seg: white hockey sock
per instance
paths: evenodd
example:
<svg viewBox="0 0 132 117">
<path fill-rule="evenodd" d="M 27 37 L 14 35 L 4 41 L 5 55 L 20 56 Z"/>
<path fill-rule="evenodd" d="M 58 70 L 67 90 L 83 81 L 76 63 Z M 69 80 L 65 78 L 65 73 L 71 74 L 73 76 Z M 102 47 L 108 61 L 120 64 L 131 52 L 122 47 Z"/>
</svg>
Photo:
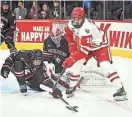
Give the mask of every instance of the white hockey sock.
<svg viewBox="0 0 132 117">
<path fill-rule="evenodd" d="M 117 89 L 120 89 L 122 86 L 120 79 L 120 78 L 117 72 L 112 72 L 114 73 L 111 73 L 108 77 L 113 84 L 115 85 Z"/>
<path fill-rule="evenodd" d="M 74 87 L 77 83 L 80 77 L 80 75 L 74 75 L 70 74 L 70 87 Z"/>
</svg>

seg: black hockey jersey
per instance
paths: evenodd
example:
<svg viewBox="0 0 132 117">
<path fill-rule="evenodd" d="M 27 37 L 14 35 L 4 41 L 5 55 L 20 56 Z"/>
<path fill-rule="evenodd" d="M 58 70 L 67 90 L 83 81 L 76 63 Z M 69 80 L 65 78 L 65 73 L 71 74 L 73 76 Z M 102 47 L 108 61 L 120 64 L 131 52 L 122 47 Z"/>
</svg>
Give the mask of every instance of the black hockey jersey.
<svg viewBox="0 0 132 117">
<path fill-rule="evenodd" d="M 20 51 L 15 52 L 17 53 L 10 54 L 10 56 L 6 59 L 4 64 L 3 65 L 3 66 L 13 70 L 14 69 L 13 66 L 14 62 L 17 61 L 22 61 L 24 62 L 25 70 L 25 79 L 27 80 L 31 78 L 34 74 L 35 70 L 34 72 L 35 69 L 32 65 L 32 60 L 33 52 L 35 51 L 31 50 L 22 50 Z M 52 55 L 50 55 L 47 53 L 48 54 L 44 53 L 44 55 L 42 52 L 42 61 L 47 61 L 47 59 L 50 63 L 52 60 Z M 41 67 L 43 71 L 42 73 L 44 74 L 46 67 L 44 63 L 42 62 L 41 66 L 39 67 Z"/>
<path fill-rule="evenodd" d="M 62 36 L 61 42 L 60 43 L 60 47 L 57 48 L 56 44 L 52 41 L 51 37 L 49 36 L 44 42 L 43 50 L 48 52 L 49 53 L 54 55 L 55 57 L 53 58 L 55 58 L 53 62 L 53 63 L 55 66 L 55 72 L 57 73 L 61 73 L 62 69 L 63 69 L 62 66 L 63 62 L 70 54 L 69 55 L 68 43 L 64 37 Z"/>
<path fill-rule="evenodd" d="M 5 38 L 7 36 L 13 36 L 14 30 L 16 30 L 16 22 L 14 13 L 10 11 L 9 11 L 6 13 L 2 12 L 1 15 L 1 21 L 2 25 L 1 23 L 2 27 L 1 32 L 6 32 Z"/>
</svg>

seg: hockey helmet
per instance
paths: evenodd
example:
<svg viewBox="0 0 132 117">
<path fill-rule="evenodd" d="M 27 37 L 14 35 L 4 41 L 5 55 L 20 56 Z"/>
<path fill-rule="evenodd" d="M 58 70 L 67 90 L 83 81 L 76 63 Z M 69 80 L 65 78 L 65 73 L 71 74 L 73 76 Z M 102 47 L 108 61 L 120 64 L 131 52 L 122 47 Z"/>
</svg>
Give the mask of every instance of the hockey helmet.
<svg viewBox="0 0 132 117">
<path fill-rule="evenodd" d="M 32 57 L 31 55 L 32 60 L 37 60 L 35 59 L 40 60 L 42 59 L 43 52 L 42 51 L 38 49 L 34 49 L 32 52 Z"/>
<path fill-rule="evenodd" d="M 84 21 L 85 17 L 85 13 L 83 8 L 81 7 L 75 7 L 72 11 L 71 16 L 72 20 L 71 18 L 73 26 L 76 28 L 80 28 L 82 25 Z"/>
<path fill-rule="evenodd" d="M 52 40 L 56 45 L 58 48 L 60 46 L 60 42 L 62 38 L 62 33 L 60 29 L 55 27 L 56 28 L 53 28 L 50 34 L 50 36 Z"/>
<path fill-rule="evenodd" d="M 36 67 L 40 66 L 40 65 L 42 62 L 43 56 L 43 52 L 42 51 L 38 49 L 34 49 L 32 52 L 31 59 L 34 67 Z"/>
</svg>

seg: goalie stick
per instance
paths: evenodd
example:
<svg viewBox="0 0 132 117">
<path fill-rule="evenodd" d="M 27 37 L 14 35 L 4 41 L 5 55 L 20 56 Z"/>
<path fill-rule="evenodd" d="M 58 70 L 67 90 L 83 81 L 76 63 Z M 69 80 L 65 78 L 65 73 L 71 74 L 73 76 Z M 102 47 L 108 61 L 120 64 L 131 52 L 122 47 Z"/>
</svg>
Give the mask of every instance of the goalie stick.
<svg viewBox="0 0 132 117">
<path fill-rule="evenodd" d="M 71 106 L 63 97 L 59 97 L 59 99 L 60 99 L 66 104 L 66 108 L 75 112 L 78 112 L 77 108 L 79 107 L 77 106 Z M 54 91 L 52 89 L 44 85 L 40 84 L 40 88 L 46 91 L 47 92 L 51 93 L 50 94 Z"/>
</svg>

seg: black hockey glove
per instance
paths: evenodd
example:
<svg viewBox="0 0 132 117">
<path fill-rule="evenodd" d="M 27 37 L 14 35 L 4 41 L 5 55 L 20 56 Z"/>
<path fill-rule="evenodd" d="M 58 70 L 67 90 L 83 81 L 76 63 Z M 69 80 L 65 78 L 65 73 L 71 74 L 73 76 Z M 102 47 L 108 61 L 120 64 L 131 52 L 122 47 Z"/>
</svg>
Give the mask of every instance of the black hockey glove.
<svg viewBox="0 0 132 117">
<path fill-rule="evenodd" d="M 62 93 L 60 89 L 56 88 L 55 89 L 52 94 L 52 95 L 54 98 L 58 98 L 62 97 Z"/>
<path fill-rule="evenodd" d="M 5 77 L 3 78 L 8 78 L 9 72 L 10 74 L 10 69 L 6 67 L 2 67 L 1 72 L 1 76 Z"/>
</svg>

